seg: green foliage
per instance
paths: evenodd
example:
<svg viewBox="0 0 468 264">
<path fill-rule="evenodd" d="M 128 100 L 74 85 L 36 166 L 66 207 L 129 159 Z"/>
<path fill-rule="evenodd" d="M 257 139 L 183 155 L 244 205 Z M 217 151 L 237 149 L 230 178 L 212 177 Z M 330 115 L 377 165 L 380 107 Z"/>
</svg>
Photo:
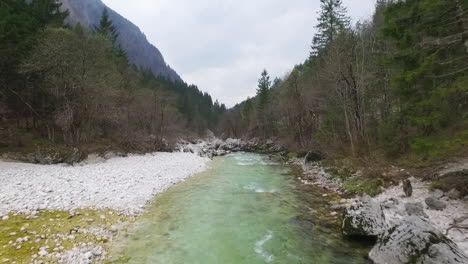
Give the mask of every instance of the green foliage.
<svg viewBox="0 0 468 264">
<path fill-rule="evenodd" d="M 103 142 L 122 151 L 143 151 L 166 150 L 167 141 L 182 134 L 202 133 L 215 127 L 226 107 L 212 100 L 211 96 L 202 92 L 195 86 L 180 82 L 174 82 L 145 71 L 141 71 L 130 65 L 122 48 L 117 45 L 118 33 L 109 16 L 109 12 L 105 10 L 99 25 L 94 33 L 79 25 L 72 29 L 62 27 L 67 13 L 59 12 L 60 3 L 55 0 L 35 0 L 29 3 L 22 0 L 6 0 L 0 2 L 0 124 L 9 128 L 0 130 L 1 143 L 10 147 L 16 142 L 31 142 L 44 139 L 58 145 L 63 144 L 76 147 Z M 26 130 L 35 135 L 33 139 L 25 141 L 18 131 Z"/>
<path fill-rule="evenodd" d="M 460 132 L 453 137 L 446 138 L 444 137 L 420 137 L 414 138 L 411 142 L 411 148 L 413 151 L 426 159 L 435 159 L 440 158 L 449 154 L 453 154 L 455 153 L 464 147 L 468 146 L 468 129 Z"/>
<path fill-rule="evenodd" d="M 287 155 L 287 159 L 291 160 L 292 159 L 297 157 L 297 153 L 291 152 L 290 151 Z"/>
<path fill-rule="evenodd" d="M 460 35 L 466 30 L 458 20 L 465 19 L 457 14 L 457 1 L 432 0 L 420 1 L 401 1 L 389 6 L 385 14 L 385 24 L 383 32 L 398 48 L 389 61 L 399 69 L 398 73 L 394 79 L 395 92 L 401 99 L 401 107 L 400 118 L 416 129 L 417 134 L 424 136 L 430 135 L 439 129 L 459 118 L 463 112 L 453 107 L 454 103 L 460 100 L 460 96 L 466 98 L 466 89 L 456 84 L 460 78 L 464 78 L 468 64 L 463 58 L 466 54 L 464 44 Z"/>
<path fill-rule="evenodd" d="M 347 15 L 347 10 L 343 5 L 342 0 L 320 0 L 321 4 L 321 10 L 319 13 L 318 23 L 316 27 L 319 32 L 314 36 L 313 40 L 311 56 L 317 56 L 320 52 L 324 51 L 329 44 L 334 40 L 339 33 L 344 31 L 349 28 L 350 23 L 350 19 Z"/>
<path fill-rule="evenodd" d="M 47 26 L 61 26 L 68 13 L 60 12 L 59 8 L 61 4 L 55 0 L 34 0 L 29 4 L 23 0 L 2 0 L 0 3 L 0 80 L 9 85 L 13 78 L 17 78 L 15 71 L 17 66 L 22 59 L 26 57 L 33 46 L 38 32 L 42 30 Z"/>
<path fill-rule="evenodd" d="M 109 16 L 109 13 L 107 8 L 106 7 L 103 11 L 99 25 L 95 28 L 95 32 L 103 37 L 108 40 L 112 42 L 113 46 L 113 51 L 117 57 L 124 58 L 127 60 L 126 52 L 125 51 L 121 46 L 122 45 L 117 44 L 117 41 L 119 37 L 119 34 L 116 28 L 113 24 Z"/>
<path fill-rule="evenodd" d="M 118 33 L 109 16 L 109 13 L 107 8 L 106 7 L 103 11 L 99 25 L 95 28 L 95 32 L 100 35 L 109 40 L 115 45 L 116 42 L 119 36 L 119 33 Z"/>
<path fill-rule="evenodd" d="M 343 188 L 344 188 L 346 192 L 356 195 L 362 195 L 366 194 L 371 196 L 375 196 L 381 193 L 382 192 L 383 180 L 378 178 L 369 179 L 365 178 L 351 178 L 343 182 Z"/>
<path fill-rule="evenodd" d="M 260 94 L 237 106 L 233 111 L 242 114 L 230 116 L 229 124 L 237 124 L 236 116 L 243 120 L 237 134 L 247 137 L 273 137 L 292 149 L 307 149 L 316 151 L 329 157 L 338 158 L 350 155 L 357 157 L 378 155 L 390 159 L 433 160 L 457 153 L 466 148 L 466 138 L 468 111 L 468 34 L 468 4 L 464 1 L 428 0 L 411 0 L 405 1 L 379 0 L 372 20 L 360 22 L 351 28 L 341 1 L 323 0 L 311 57 L 302 64 L 296 65 L 289 75 L 270 89 L 268 100 L 263 109 L 267 109 L 268 134 L 252 124 L 260 123 L 255 118 L 260 111 L 250 111 L 251 101 L 262 102 Z"/>
<path fill-rule="evenodd" d="M 429 190 L 432 191 L 437 190 L 435 189 L 449 191 L 443 183 L 439 181 L 432 181 L 429 186 Z"/>
<path fill-rule="evenodd" d="M 269 92 L 271 84 L 270 78 L 267 71 L 265 70 L 261 73 L 261 77 L 258 82 L 257 95 L 259 107 L 260 111 L 263 111 L 265 106 L 268 102 L 269 98 Z"/>
</svg>

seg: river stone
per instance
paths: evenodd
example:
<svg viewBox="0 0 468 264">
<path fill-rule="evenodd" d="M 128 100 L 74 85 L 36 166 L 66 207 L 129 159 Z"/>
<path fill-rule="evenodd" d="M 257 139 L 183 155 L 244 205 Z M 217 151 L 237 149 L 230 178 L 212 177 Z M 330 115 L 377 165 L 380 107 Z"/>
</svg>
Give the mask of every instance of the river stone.
<svg viewBox="0 0 468 264">
<path fill-rule="evenodd" d="M 362 198 L 345 210 L 343 220 L 342 231 L 345 236 L 361 236 L 376 237 L 382 234 L 386 230 L 387 226 L 381 204 L 379 204 L 371 199 L 371 198 L 367 196 Z"/>
<path fill-rule="evenodd" d="M 424 208 L 422 203 L 418 202 L 419 203 L 406 203 L 405 205 L 405 209 L 408 215 L 413 216 L 419 216 L 423 217 L 428 218 L 428 215 L 424 212 Z"/>
<path fill-rule="evenodd" d="M 447 207 L 447 205 L 445 202 L 435 199 L 437 198 L 431 197 L 429 197 L 425 199 L 425 203 L 427 204 L 429 209 L 441 211 Z"/>
<path fill-rule="evenodd" d="M 439 199 L 443 197 L 444 196 L 444 192 L 442 190 L 436 189 L 430 193 L 432 197 L 437 198 L 435 199 Z"/>
<path fill-rule="evenodd" d="M 426 221 L 416 216 L 409 216 L 385 232 L 385 234 L 379 238 L 376 244 L 369 254 L 369 258 L 376 264 L 463 264 L 468 263 L 468 257 L 459 249 L 457 245 L 437 230 Z"/>
<path fill-rule="evenodd" d="M 447 195 L 450 199 L 455 200 L 457 200 L 461 198 L 461 194 L 458 190 L 454 189 L 453 189 L 447 193 Z"/>
<path fill-rule="evenodd" d="M 335 204 L 331 206 L 330 209 L 336 211 L 338 211 L 346 208 L 348 206 L 345 204 Z"/>
<path fill-rule="evenodd" d="M 413 190 L 412 186 L 411 181 L 407 179 L 403 183 L 403 190 L 406 196 L 407 197 L 411 197 L 413 192 Z"/>
</svg>

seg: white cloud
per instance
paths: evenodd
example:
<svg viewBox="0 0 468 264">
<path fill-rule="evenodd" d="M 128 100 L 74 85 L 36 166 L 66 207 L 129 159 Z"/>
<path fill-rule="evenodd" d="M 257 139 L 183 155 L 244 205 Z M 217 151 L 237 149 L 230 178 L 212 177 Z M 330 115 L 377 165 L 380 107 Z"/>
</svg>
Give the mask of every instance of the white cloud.
<svg viewBox="0 0 468 264">
<path fill-rule="evenodd" d="M 103 0 L 107 5 L 138 25 L 152 43 L 160 49 L 166 60 L 182 77 L 185 81 L 198 85 L 201 90 L 209 92 L 213 97 L 231 106 L 255 94 L 257 81 L 263 68 L 267 68 L 272 76 L 282 76 L 296 64 L 303 62 L 309 53 L 311 40 L 315 31 L 314 27 L 320 4 L 320 0 L 196 0 L 118 0 Z M 368 17 L 372 14 L 375 0 L 343 0 L 354 21 Z"/>
</svg>

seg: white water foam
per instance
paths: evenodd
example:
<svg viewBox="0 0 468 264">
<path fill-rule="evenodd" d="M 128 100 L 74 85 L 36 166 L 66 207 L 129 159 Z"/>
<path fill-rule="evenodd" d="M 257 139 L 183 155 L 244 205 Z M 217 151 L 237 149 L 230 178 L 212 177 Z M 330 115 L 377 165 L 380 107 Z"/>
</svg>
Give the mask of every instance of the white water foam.
<svg viewBox="0 0 468 264">
<path fill-rule="evenodd" d="M 252 166 L 257 164 L 254 162 L 237 162 L 237 165 L 244 166 Z"/>
<path fill-rule="evenodd" d="M 275 193 L 276 191 L 275 189 L 267 190 L 258 186 L 258 185 L 254 183 L 246 186 L 244 186 L 244 189 L 256 192 L 257 193 Z"/>
<path fill-rule="evenodd" d="M 273 233 L 272 231 L 268 231 L 267 235 L 263 238 L 255 243 L 255 252 L 263 258 L 264 258 L 267 263 L 271 262 L 274 260 L 274 256 L 273 255 L 266 252 L 263 248 L 264 244 L 273 238 Z"/>
</svg>

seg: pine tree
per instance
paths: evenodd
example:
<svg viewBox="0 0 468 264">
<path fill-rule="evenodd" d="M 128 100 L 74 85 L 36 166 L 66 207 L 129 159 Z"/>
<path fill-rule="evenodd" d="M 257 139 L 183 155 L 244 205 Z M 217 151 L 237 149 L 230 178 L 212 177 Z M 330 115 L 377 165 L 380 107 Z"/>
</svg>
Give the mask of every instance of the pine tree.
<svg viewBox="0 0 468 264">
<path fill-rule="evenodd" d="M 258 82 L 257 95 L 259 106 L 260 111 L 263 111 L 266 104 L 268 103 L 269 91 L 271 84 L 270 78 L 266 69 L 262 72 L 260 80 Z"/>
<path fill-rule="evenodd" d="M 103 11 L 100 22 L 98 27 L 95 27 L 95 32 L 101 35 L 112 42 L 114 45 L 117 40 L 119 36 L 119 35 L 109 16 L 109 13 L 107 8 L 106 7 Z"/>
<path fill-rule="evenodd" d="M 321 11 L 319 12 L 318 25 L 315 27 L 318 31 L 314 37 L 312 47 L 311 57 L 316 56 L 325 49 L 328 44 L 335 39 L 338 34 L 343 31 L 350 27 L 350 19 L 347 15 L 347 10 L 343 5 L 341 0 L 321 0 Z"/>
<path fill-rule="evenodd" d="M 110 19 L 108 10 L 106 7 L 103 11 L 100 22 L 98 27 L 95 27 L 95 32 L 98 34 L 111 41 L 113 45 L 113 51 L 114 53 L 117 57 L 127 59 L 127 56 L 125 51 L 121 46 L 121 45 L 116 43 L 119 37 L 119 34 L 116 28 L 113 24 L 111 19 Z"/>
</svg>

